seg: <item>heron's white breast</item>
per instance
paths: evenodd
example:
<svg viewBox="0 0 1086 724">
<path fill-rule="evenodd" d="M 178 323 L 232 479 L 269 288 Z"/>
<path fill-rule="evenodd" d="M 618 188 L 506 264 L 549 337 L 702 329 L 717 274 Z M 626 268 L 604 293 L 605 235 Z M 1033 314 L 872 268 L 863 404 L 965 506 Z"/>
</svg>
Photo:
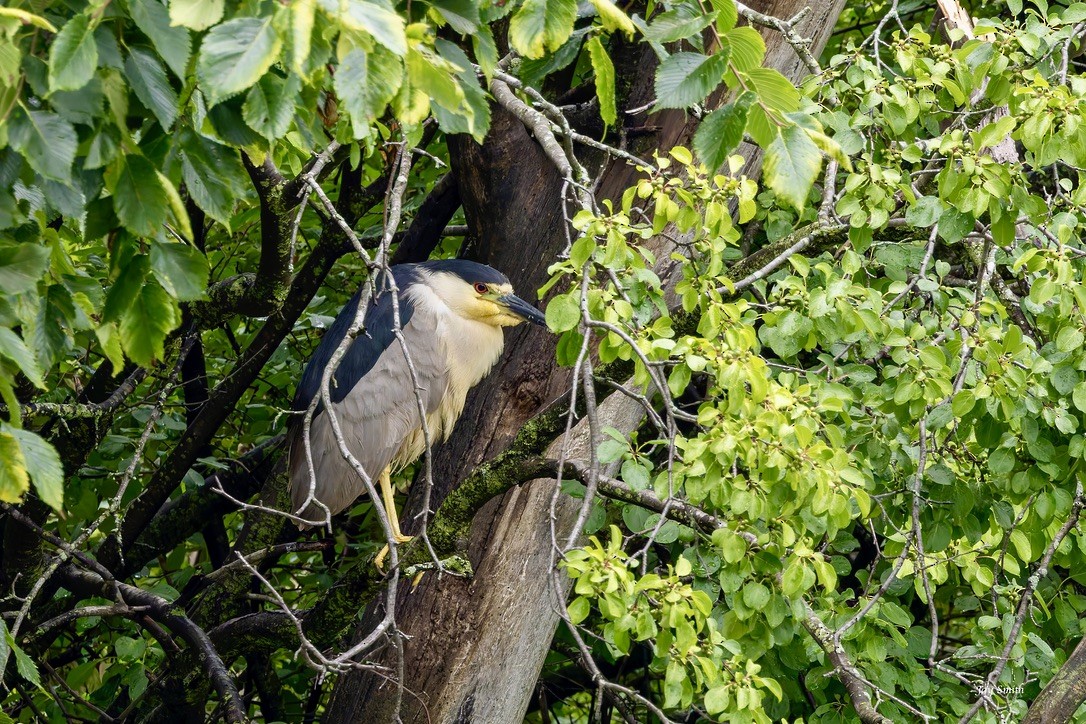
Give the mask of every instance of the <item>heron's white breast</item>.
<svg viewBox="0 0 1086 724">
<path fill-rule="evenodd" d="M 427 427 L 432 442 L 447 439 L 463 410 L 468 391 L 486 376 L 500 356 L 504 346 L 504 337 L 502 329 L 477 320 L 464 318 L 451 309 L 425 283 L 411 287 L 411 301 L 416 307 L 415 314 L 433 314 L 438 320 L 438 341 L 444 348 L 447 360 L 446 390 L 437 409 L 431 411 L 427 418 Z M 419 457 L 425 449 L 425 440 L 421 428 L 408 437 L 396 458 L 397 466 L 409 464 Z"/>
</svg>

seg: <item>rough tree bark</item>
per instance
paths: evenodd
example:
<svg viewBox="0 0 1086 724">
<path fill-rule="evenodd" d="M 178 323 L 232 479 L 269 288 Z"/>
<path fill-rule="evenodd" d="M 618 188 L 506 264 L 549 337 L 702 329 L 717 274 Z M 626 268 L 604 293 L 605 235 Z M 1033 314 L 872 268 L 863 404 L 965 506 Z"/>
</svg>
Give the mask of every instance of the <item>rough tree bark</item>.
<svg viewBox="0 0 1086 724">
<path fill-rule="evenodd" d="M 399 717 L 404 722 L 503 724 L 522 721 L 559 618 L 550 573 L 552 559 L 550 509 L 554 480 L 536 480 L 489 504 L 476 518 L 468 551 L 476 573 L 471 580 L 428 575 L 414 592 L 402 597 L 396 619 L 405 635 L 404 690 Z M 566 243 L 559 199 L 561 180 L 521 122 L 495 107 L 492 127 L 482 147 L 464 139 L 450 139 L 450 149 L 467 220 L 474 237 L 468 254 L 505 272 L 523 294 L 546 281 L 546 269 Z M 480 461 L 503 451 L 523 423 L 569 387 L 571 371 L 554 365 L 553 338 L 537 329 L 517 329 L 507 339 L 509 350 L 489 377 L 472 394 L 454 434 L 435 454 L 432 507 Z M 332 722 L 360 721 L 381 723 L 395 721 L 396 687 L 385 679 L 352 672 L 339 680 L 325 720 Z M 654 135 L 642 139 L 641 153 L 688 143 L 698 121 L 676 112 L 664 112 L 647 118 L 644 125 L 658 128 Z M 651 102 L 654 55 L 647 51 L 618 70 L 621 90 L 624 77 L 628 92 L 626 108 Z M 813 6 L 797 30 L 811 41 L 815 56 L 825 45 L 844 0 Z M 766 65 L 797 81 L 808 72 L 794 51 L 776 32 L 763 30 L 767 48 Z M 623 163 L 611 163 L 604 171 L 597 197 L 617 199 L 637 174 Z M 766 0 L 751 4 L 757 11 L 788 19 L 808 4 L 803 0 Z M 562 496 L 554 522 L 559 535 L 569 530 L 580 503 Z M 614 403 L 613 419 L 625 419 L 627 427 L 636 426 L 639 415 Z M 670 242 L 661 237 L 651 241 L 658 258 L 667 264 Z M 383 663 L 394 663 L 392 651 L 385 651 Z M 420 484 L 411 493 L 417 510 Z M 758 157 L 748 153 L 753 168 Z"/>
</svg>

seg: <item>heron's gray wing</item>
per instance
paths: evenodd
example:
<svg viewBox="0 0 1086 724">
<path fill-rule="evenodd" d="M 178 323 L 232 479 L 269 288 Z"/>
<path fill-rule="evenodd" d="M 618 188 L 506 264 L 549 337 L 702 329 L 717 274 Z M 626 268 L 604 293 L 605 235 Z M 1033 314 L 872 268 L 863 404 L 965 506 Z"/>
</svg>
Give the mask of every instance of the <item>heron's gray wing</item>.
<svg viewBox="0 0 1086 724">
<path fill-rule="evenodd" d="M 332 408 L 348 448 L 373 481 L 388 466 L 408 435 L 421 426 L 415 383 L 426 414 L 437 410 L 448 383 L 447 357 L 439 332 L 440 319 L 427 305 L 413 305 L 408 291 L 401 295 L 401 318 L 409 317 L 402 331 L 416 376 L 414 381 L 403 349 L 393 333 L 391 316 L 375 315 L 368 335 L 356 337 L 335 377 L 340 382 L 332 394 Z M 320 409 L 311 426 L 311 446 L 315 476 L 315 495 L 334 514 L 347 507 L 365 491 L 364 483 L 341 454 L 327 410 Z M 311 486 L 300 428 L 293 437 L 291 455 L 291 478 L 292 498 L 295 511 L 304 504 Z M 320 512 L 312 507 L 303 516 L 319 520 Z M 379 350 L 386 332 L 392 339 Z M 344 364 L 349 365 L 346 375 L 339 375 Z M 387 320 L 387 327 L 376 327 Z"/>
</svg>

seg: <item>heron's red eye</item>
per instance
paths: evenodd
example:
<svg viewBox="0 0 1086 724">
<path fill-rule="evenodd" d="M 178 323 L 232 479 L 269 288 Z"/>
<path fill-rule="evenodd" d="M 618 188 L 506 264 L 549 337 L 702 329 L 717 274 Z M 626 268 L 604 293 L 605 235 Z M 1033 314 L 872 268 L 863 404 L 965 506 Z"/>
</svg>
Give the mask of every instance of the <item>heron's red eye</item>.
<svg viewBox="0 0 1086 724">
<path fill-rule="evenodd" d="M 473 286 L 475 291 L 479 294 L 484 294 L 489 290 L 486 284 L 480 282 L 476 282 Z"/>
</svg>

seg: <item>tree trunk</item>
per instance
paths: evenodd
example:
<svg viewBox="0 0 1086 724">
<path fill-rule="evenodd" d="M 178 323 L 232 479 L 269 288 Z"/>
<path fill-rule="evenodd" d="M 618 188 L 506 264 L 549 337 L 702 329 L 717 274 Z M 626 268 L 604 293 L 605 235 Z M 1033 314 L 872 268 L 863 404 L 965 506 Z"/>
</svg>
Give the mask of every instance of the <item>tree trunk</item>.
<svg viewBox="0 0 1086 724">
<path fill-rule="evenodd" d="M 396 624 L 408 636 L 404 644 L 403 693 L 399 714 L 403 722 L 504 724 L 522 721 L 559 618 L 558 608 L 564 605 L 564 593 L 552 588 L 551 500 L 555 481 L 536 480 L 488 504 L 475 519 L 468 551 L 476 574 L 471 580 L 427 575 L 416 590 L 401 597 Z M 546 270 L 567 242 L 561 212 L 559 176 L 519 120 L 495 107 L 491 129 L 482 147 L 465 138 L 450 138 L 450 148 L 467 219 L 474 237 L 466 253 L 505 272 L 523 296 L 546 281 Z M 524 423 L 549 402 L 568 390 L 571 372 L 554 364 L 554 338 L 538 329 L 519 328 L 507 334 L 508 352 L 472 395 L 451 439 L 435 453 L 431 508 L 476 465 L 502 451 Z M 325 720 L 332 722 L 396 722 L 397 686 L 386 679 L 354 671 L 339 679 Z M 646 47 L 644 53 L 617 69 L 625 107 L 637 107 L 652 100 L 655 57 Z M 644 125 L 659 128 L 653 136 L 642 139 L 641 154 L 689 142 L 698 121 L 670 110 L 647 118 Z M 835 0 L 813 8 L 797 31 L 811 39 L 815 56 L 824 46 L 844 1 Z M 807 69 L 776 32 L 766 31 L 767 65 L 798 81 Z M 636 428 L 642 412 L 622 396 L 613 396 L 600 405 L 601 422 L 624 429 Z M 598 197 L 617 199 L 636 177 L 636 171 L 623 163 L 611 163 L 603 172 Z M 768 0 L 751 4 L 761 12 L 788 19 L 807 4 L 801 0 Z M 560 540 L 575 519 L 579 502 L 560 495 L 554 524 Z M 671 241 L 662 236 L 648 242 L 662 265 L 670 265 Z M 408 510 L 417 510 L 421 485 L 415 485 Z M 380 663 L 394 664 L 394 654 L 388 649 L 379 656 Z M 657 270 L 666 281 L 668 269 Z"/>
</svg>

